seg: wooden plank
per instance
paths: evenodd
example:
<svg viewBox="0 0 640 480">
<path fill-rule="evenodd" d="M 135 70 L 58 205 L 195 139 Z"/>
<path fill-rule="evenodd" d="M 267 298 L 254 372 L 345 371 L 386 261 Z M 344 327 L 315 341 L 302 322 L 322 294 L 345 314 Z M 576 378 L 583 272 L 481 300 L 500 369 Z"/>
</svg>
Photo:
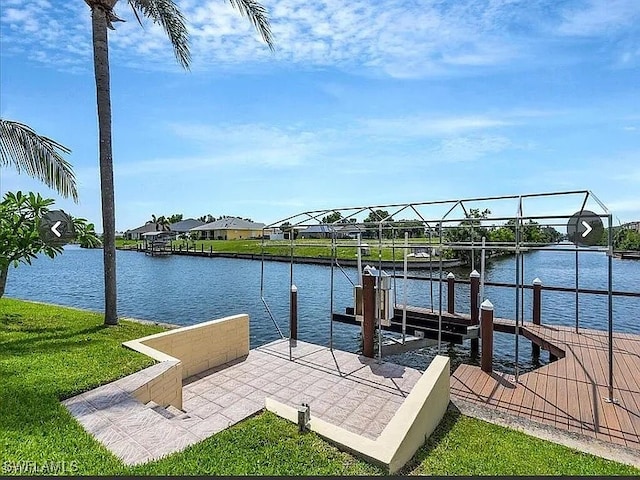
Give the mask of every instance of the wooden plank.
<svg viewBox="0 0 640 480">
<path fill-rule="evenodd" d="M 481 376 L 479 380 L 476 384 L 475 389 L 482 400 L 486 405 L 490 405 L 495 402 L 492 396 L 494 391 L 495 383 L 493 377 L 489 374 L 485 372 L 481 372 Z"/>
<path fill-rule="evenodd" d="M 592 391 L 590 387 L 592 374 L 588 371 L 592 368 L 589 361 L 589 350 L 583 347 L 579 335 L 575 346 L 571 348 L 572 368 L 569 374 L 573 376 L 573 380 L 575 384 L 575 392 L 578 407 L 576 427 L 582 433 L 588 435 L 595 436 L 594 413 L 593 408 Z"/>
<path fill-rule="evenodd" d="M 510 413 L 517 415 L 522 415 L 523 408 L 523 404 L 525 400 L 525 396 L 529 391 L 528 383 L 530 382 L 530 373 L 527 373 L 520 375 L 519 380 L 515 387 L 509 400 L 510 404 Z M 530 411 L 530 404 L 529 406 L 528 406 Z"/>
<path fill-rule="evenodd" d="M 575 357 L 575 361 L 574 365 L 576 372 L 580 371 L 576 376 L 577 395 L 579 406 L 579 428 L 582 434 L 596 436 L 596 429 L 595 431 L 592 391 L 590 387 L 590 381 L 588 375 L 582 369 L 584 366 L 582 356 L 586 351 L 581 351 L 581 358 Z"/>
<path fill-rule="evenodd" d="M 640 450 L 640 336 L 624 333 L 614 335 L 615 394 L 621 405 L 606 404 L 602 399 L 608 395 L 608 332 L 581 328 L 578 335 L 571 326 L 540 326 L 525 324 L 522 328 L 527 330 L 526 338 L 533 336 L 564 351 L 565 358 L 522 375 L 514 388 L 504 384 L 505 380 L 513 381 L 513 377 L 507 377 L 503 374 L 487 375 L 476 366 L 457 371 L 452 378 L 452 395 L 464 396 L 473 401 L 510 413 L 572 432 L 579 432 L 615 444 L 625 445 Z M 500 319 L 506 328 L 514 322 Z"/>
<path fill-rule="evenodd" d="M 503 411 L 510 414 L 517 413 L 513 411 L 513 408 L 511 404 L 511 398 L 516 387 L 514 375 L 504 373 L 500 373 L 500 378 L 498 381 L 498 390 L 496 393 L 496 400 L 498 404 L 498 408 Z"/>
<path fill-rule="evenodd" d="M 535 421 L 542 423 L 544 418 L 545 398 L 548 376 L 546 372 L 546 368 L 542 367 L 536 371 L 537 380 L 535 385 L 534 394 L 530 418 Z"/>
<path fill-rule="evenodd" d="M 633 358 L 631 354 L 622 351 L 614 355 L 614 382 L 618 391 L 614 390 L 614 396 L 617 397 L 620 403 L 616 408 L 617 417 L 622 430 L 622 434 L 628 446 L 639 446 L 640 422 L 634 420 L 633 412 L 639 412 L 640 395 L 635 394 L 631 391 L 636 387 L 636 381 L 628 369 L 626 358 Z M 620 348 L 619 342 L 615 345 Z M 638 396 L 638 402 L 634 397 Z"/>
<path fill-rule="evenodd" d="M 565 359 L 567 377 L 566 378 L 568 400 L 567 409 L 567 426 L 569 431 L 574 432 L 581 432 L 581 419 L 580 400 L 576 368 L 576 360 L 575 356 L 571 351 Z"/>
<path fill-rule="evenodd" d="M 460 397 L 466 399 L 474 400 L 474 392 L 472 388 L 473 384 L 476 382 L 479 375 L 478 369 L 466 364 L 462 364 L 455 371 L 451 381 L 452 394 Z"/>
<path fill-rule="evenodd" d="M 602 414 L 602 424 L 603 430 L 607 430 L 612 443 L 614 443 L 626 445 L 617 416 L 615 405 L 605 402 L 604 398 L 608 396 L 607 384 L 608 374 L 607 376 L 608 364 L 607 352 L 602 349 L 602 343 L 595 339 L 596 346 L 591 351 L 591 357 L 594 361 L 594 367 L 600 379 L 598 390 L 598 396 L 597 400 L 600 406 Z M 594 341 L 594 336 L 590 334 L 589 338 Z"/>
<path fill-rule="evenodd" d="M 604 421 L 598 390 L 598 372 L 600 369 L 599 361 L 594 357 L 595 345 L 588 333 L 581 334 L 581 341 L 585 348 L 585 352 L 583 355 L 584 364 L 588 374 L 589 382 L 589 398 L 592 406 L 593 416 L 594 436 L 604 441 L 611 442 L 611 437 Z"/>
</svg>

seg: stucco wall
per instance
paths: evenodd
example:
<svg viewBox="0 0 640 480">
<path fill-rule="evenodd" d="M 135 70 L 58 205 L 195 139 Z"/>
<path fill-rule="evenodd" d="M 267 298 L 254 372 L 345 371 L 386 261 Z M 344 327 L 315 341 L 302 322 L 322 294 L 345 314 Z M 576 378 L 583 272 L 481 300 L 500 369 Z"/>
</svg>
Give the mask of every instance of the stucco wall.
<svg viewBox="0 0 640 480">
<path fill-rule="evenodd" d="M 166 368 L 149 377 L 148 381 L 134 391 L 134 396 L 144 403 L 153 401 L 162 406 L 171 405 L 182 409 L 182 380 L 235 359 L 248 355 L 249 351 L 249 315 L 242 314 L 223 318 L 186 327 L 175 329 L 123 343 L 126 347 L 147 355 L 161 363 L 168 364 Z"/>
</svg>

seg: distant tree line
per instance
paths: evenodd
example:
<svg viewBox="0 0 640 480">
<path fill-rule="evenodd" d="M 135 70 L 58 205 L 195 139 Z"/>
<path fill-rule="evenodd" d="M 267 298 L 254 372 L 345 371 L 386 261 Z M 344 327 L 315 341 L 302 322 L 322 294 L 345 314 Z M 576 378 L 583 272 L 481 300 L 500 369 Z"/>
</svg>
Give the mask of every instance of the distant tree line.
<svg viewBox="0 0 640 480">
<path fill-rule="evenodd" d="M 613 246 L 614 250 L 627 251 L 640 251 L 640 232 L 634 229 L 623 227 L 625 226 L 620 226 L 616 227 L 613 227 Z M 608 242 L 609 229 L 605 227 L 600 245 L 607 246 Z"/>
<path fill-rule="evenodd" d="M 206 223 L 210 223 L 227 218 L 240 218 L 243 220 L 250 222 L 254 222 L 251 218 L 247 217 L 241 217 L 230 215 L 223 215 L 216 217 L 210 214 L 206 214 L 197 218 L 199 220 Z"/>
<path fill-rule="evenodd" d="M 515 244 L 516 240 L 516 233 L 518 233 L 520 243 L 551 244 L 560 242 L 565 236 L 550 226 L 544 226 L 533 220 L 526 221 L 517 228 L 517 219 L 511 219 L 503 225 L 496 225 L 486 226 L 482 224 L 491 214 L 490 210 L 470 209 L 464 220 L 454 227 L 447 228 L 443 233 L 443 240 L 448 243 L 466 243 L 473 242 L 480 245 L 484 236 L 486 243 Z M 456 252 L 450 250 L 444 253 L 448 256 L 456 256 L 468 264 L 471 260 L 471 250 L 460 250 Z M 489 257 L 506 253 L 498 249 L 489 247 L 486 252 Z"/>
</svg>

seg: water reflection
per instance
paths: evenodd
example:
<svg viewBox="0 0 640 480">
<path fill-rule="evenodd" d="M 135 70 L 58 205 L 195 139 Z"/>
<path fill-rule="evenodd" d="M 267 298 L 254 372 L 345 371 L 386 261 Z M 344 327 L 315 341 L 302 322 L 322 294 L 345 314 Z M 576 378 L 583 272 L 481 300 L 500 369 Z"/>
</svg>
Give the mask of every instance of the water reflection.
<svg viewBox="0 0 640 480">
<path fill-rule="evenodd" d="M 117 251 L 119 315 L 186 325 L 236 313 L 249 313 L 251 320 L 251 345 L 256 346 L 278 339 L 278 335 L 260 300 L 260 261 L 216 258 L 212 259 L 182 256 L 151 257 L 135 252 Z M 102 252 L 69 246 L 58 259 L 38 258 L 31 267 L 21 266 L 10 271 L 6 295 L 12 297 L 48 302 L 100 311 L 103 305 Z M 299 319 L 299 339 L 328 346 L 330 325 L 330 267 L 314 265 L 294 265 L 294 282 L 298 287 Z M 529 284 L 537 276 L 547 285 L 574 287 L 575 257 L 573 252 L 538 251 L 525 255 L 525 278 Z M 265 297 L 283 332 L 287 332 L 290 265 L 285 263 L 267 262 L 265 266 Z M 575 325 L 575 294 L 543 291 L 542 306 L 542 323 Z M 411 280 L 405 285 L 399 278 L 395 285 L 398 301 L 402 300 L 406 289 L 408 304 L 427 307 L 439 305 L 439 287 L 437 281 Z M 600 253 L 581 254 L 579 267 L 581 288 L 606 288 L 607 256 Z M 607 297 L 583 294 L 579 298 L 579 323 L 583 327 L 607 329 Z M 640 298 L 615 298 L 614 303 L 615 330 L 639 334 Z M 614 290 L 637 291 L 640 281 L 640 262 L 629 260 L 614 260 Z M 334 270 L 334 309 L 340 312 L 352 304 L 352 282 L 356 281 L 356 269 L 346 268 L 344 272 Z M 484 294 L 495 306 L 496 316 L 513 318 L 515 310 L 515 293 L 511 288 L 487 287 Z M 495 333 L 495 366 L 497 370 L 512 371 L 515 361 L 513 335 Z M 334 322 L 334 347 L 349 351 L 357 351 L 359 347 L 359 328 Z M 512 256 L 492 261 L 487 267 L 486 281 L 514 282 L 515 266 Z M 433 347 L 391 357 L 391 361 L 424 369 L 438 349 Z M 454 365 L 464 362 L 477 364 L 478 360 L 472 357 L 469 347 L 444 345 Z M 469 311 L 469 285 L 456 285 L 456 308 L 460 313 Z M 533 367 L 530 343 L 521 337 L 519 361 L 525 370 Z M 531 317 L 531 290 L 526 290 L 524 297 L 525 320 Z M 457 271 L 458 276 L 468 275 L 469 271 Z M 446 301 L 446 288 L 442 298 Z"/>
</svg>

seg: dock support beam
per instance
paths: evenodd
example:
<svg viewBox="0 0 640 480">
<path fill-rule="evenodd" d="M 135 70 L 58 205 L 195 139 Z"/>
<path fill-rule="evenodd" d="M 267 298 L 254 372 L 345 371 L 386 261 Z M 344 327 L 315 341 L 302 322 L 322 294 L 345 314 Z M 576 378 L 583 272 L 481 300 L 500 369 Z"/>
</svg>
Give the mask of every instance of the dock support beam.
<svg viewBox="0 0 640 480">
<path fill-rule="evenodd" d="M 298 318 L 297 297 L 297 289 L 296 285 L 291 285 L 290 302 L 290 340 L 298 340 L 298 328 L 297 330 L 298 322 Z"/>
<path fill-rule="evenodd" d="M 363 354 L 365 357 L 374 358 L 374 346 L 376 307 L 376 295 L 375 284 L 376 280 L 373 276 L 364 274 L 363 277 Z"/>
<path fill-rule="evenodd" d="M 455 313 L 455 275 L 450 272 L 447 276 L 447 300 L 448 298 L 447 305 L 447 311 L 450 315 Z"/>
<path fill-rule="evenodd" d="M 539 278 L 535 278 L 533 282 L 533 311 L 532 318 L 533 324 L 537 325 L 541 325 L 541 298 L 542 282 Z M 539 359 L 540 355 L 540 346 L 532 342 L 532 355 L 535 360 Z"/>
<path fill-rule="evenodd" d="M 473 270 L 470 275 L 470 303 L 471 321 L 472 325 L 479 325 L 479 310 L 480 278 L 480 274 L 475 270 Z M 477 356 L 479 349 L 479 338 L 471 339 L 471 356 Z"/>
<path fill-rule="evenodd" d="M 492 373 L 493 345 L 493 325 L 494 309 L 493 305 L 489 300 L 485 300 L 481 306 L 481 336 L 482 340 L 481 367 L 482 371 L 488 373 Z"/>
</svg>

